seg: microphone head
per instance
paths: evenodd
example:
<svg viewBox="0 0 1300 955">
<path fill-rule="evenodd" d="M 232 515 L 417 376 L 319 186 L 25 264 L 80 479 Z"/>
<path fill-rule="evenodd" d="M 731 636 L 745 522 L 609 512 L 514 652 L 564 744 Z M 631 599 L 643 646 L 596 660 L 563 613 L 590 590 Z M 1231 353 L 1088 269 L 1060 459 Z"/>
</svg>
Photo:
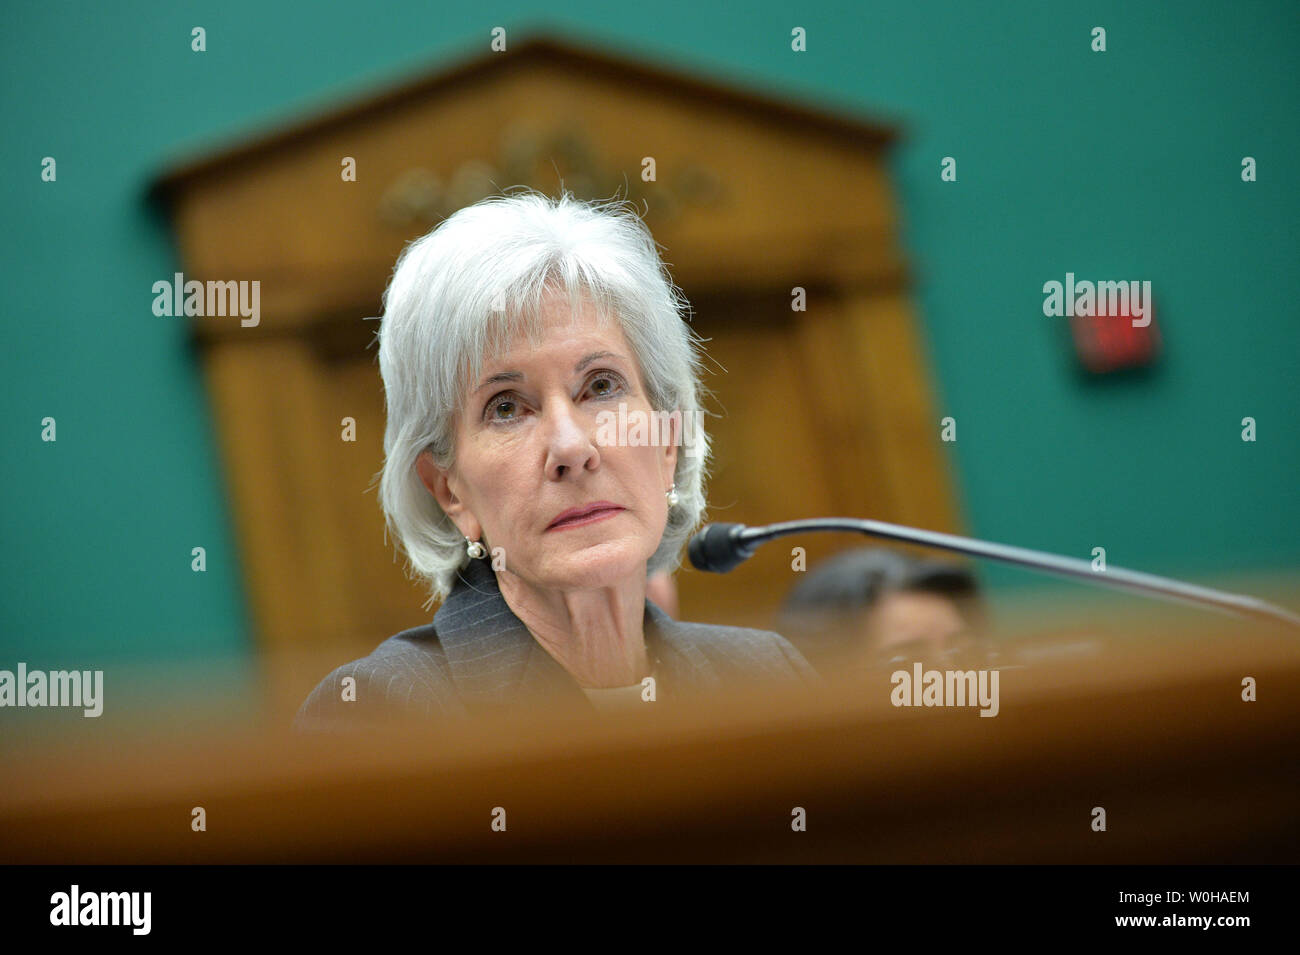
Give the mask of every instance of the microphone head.
<svg viewBox="0 0 1300 955">
<path fill-rule="evenodd" d="M 688 545 L 688 558 L 693 567 L 699 570 L 717 573 L 726 573 L 751 556 L 753 548 L 740 540 L 740 533 L 746 529 L 745 525 L 736 523 L 714 523 L 706 526 L 692 537 Z"/>
</svg>

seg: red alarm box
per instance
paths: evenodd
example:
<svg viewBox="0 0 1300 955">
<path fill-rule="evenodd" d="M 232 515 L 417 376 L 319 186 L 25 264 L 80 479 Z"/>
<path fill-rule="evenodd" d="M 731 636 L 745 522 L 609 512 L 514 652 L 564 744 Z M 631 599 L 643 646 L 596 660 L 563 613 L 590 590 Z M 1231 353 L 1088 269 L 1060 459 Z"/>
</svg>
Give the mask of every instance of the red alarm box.
<svg viewBox="0 0 1300 955">
<path fill-rule="evenodd" d="M 1116 304 L 1115 314 L 1101 314 L 1088 316 L 1074 315 L 1070 320 L 1076 353 L 1084 366 L 1090 372 L 1100 374 L 1153 364 L 1159 350 L 1160 340 L 1153 304 L 1148 299 L 1142 320 L 1146 324 L 1134 326 L 1131 311 L 1126 304 Z M 1103 311 L 1110 306 L 1100 304 L 1098 311 Z"/>
</svg>

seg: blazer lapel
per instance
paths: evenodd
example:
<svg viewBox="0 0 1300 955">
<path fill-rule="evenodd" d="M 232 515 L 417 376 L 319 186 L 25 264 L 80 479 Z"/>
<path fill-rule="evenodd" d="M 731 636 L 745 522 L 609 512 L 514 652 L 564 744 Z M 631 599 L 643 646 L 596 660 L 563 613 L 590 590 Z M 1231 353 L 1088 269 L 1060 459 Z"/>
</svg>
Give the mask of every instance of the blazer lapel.
<svg viewBox="0 0 1300 955">
<path fill-rule="evenodd" d="M 721 683 L 721 679 L 694 637 L 692 626 L 675 620 L 651 601 L 646 600 L 646 621 L 644 630 L 648 648 L 655 665 L 655 670 L 664 686 L 656 688 L 658 693 L 672 696 L 679 693 L 717 688 Z"/>
<path fill-rule="evenodd" d="M 472 560 L 460 573 L 452 592 L 434 617 L 434 626 L 459 693 L 466 705 L 473 708 L 494 708 L 535 702 L 538 696 L 562 698 L 584 706 L 591 706 L 575 680 L 540 646 L 504 600 L 491 567 L 482 559 Z"/>
</svg>

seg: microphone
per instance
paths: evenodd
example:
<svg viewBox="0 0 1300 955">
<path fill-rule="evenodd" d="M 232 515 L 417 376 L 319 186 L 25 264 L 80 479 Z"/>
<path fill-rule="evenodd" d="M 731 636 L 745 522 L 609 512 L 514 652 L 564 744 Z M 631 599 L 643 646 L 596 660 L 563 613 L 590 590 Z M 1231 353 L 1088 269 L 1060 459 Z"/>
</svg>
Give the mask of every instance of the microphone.
<svg viewBox="0 0 1300 955">
<path fill-rule="evenodd" d="M 708 524 L 691 538 L 688 547 L 689 562 L 698 570 L 719 573 L 728 572 L 750 557 L 759 546 L 778 537 L 811 532 L 853 532 L 1005 562 L 1048 573 L 1164 599 L 1205 606 L 1236 615 L 1279 620 L 1300 628 L 1300 615 L 1254 597 L 1217 590 L 1174 579 L 1116 567 L 1096 572 L 1088 561 L 1022 548 L 871 520 L 847 518 L 818 518 L 751 527 L 736 523 Z"/>
<path fill-rule="evenodd" d="M 707 525 L 691 538 L 688 545 L 688 555 L 690 562 L 696 569 L 717 573 L 724 573 L 733 569 L 752 555 L 758 545 L 741 539 L 746 530 L 753 534 L 752 530 L 739 523 L 715 523 Z"/>
</svg>

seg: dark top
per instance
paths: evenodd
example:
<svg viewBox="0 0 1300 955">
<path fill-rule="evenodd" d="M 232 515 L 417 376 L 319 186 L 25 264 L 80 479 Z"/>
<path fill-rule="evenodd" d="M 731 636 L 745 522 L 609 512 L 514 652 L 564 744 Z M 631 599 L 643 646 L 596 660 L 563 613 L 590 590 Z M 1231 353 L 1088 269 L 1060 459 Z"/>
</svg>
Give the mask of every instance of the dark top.
<svg viewBox="0 0 1300 955">
<path fill-rule="evenodd" d="M 309 694 L 293 722 L 297 730 L 344 728 L 392 716 L 458 717 L 534 703 L 562 701 L 582 710 L 596 710 L 577 682 L 533 637 L 506 603 L 487 559 L 470 560 L 431 623 L 407 630 L 386 639 L 370 655 L 335 669 Z M 656 679 L 656 702 L 753 679 L 783 679 L 811 688 L 821 682 L 802 655 L 779 634 L 768 631 L 676 621 L 647 599 L 643 632 Z M 355 679 L 355 700 L 343 700 L 342 679 L 349 676 Z"/>
</svg>

